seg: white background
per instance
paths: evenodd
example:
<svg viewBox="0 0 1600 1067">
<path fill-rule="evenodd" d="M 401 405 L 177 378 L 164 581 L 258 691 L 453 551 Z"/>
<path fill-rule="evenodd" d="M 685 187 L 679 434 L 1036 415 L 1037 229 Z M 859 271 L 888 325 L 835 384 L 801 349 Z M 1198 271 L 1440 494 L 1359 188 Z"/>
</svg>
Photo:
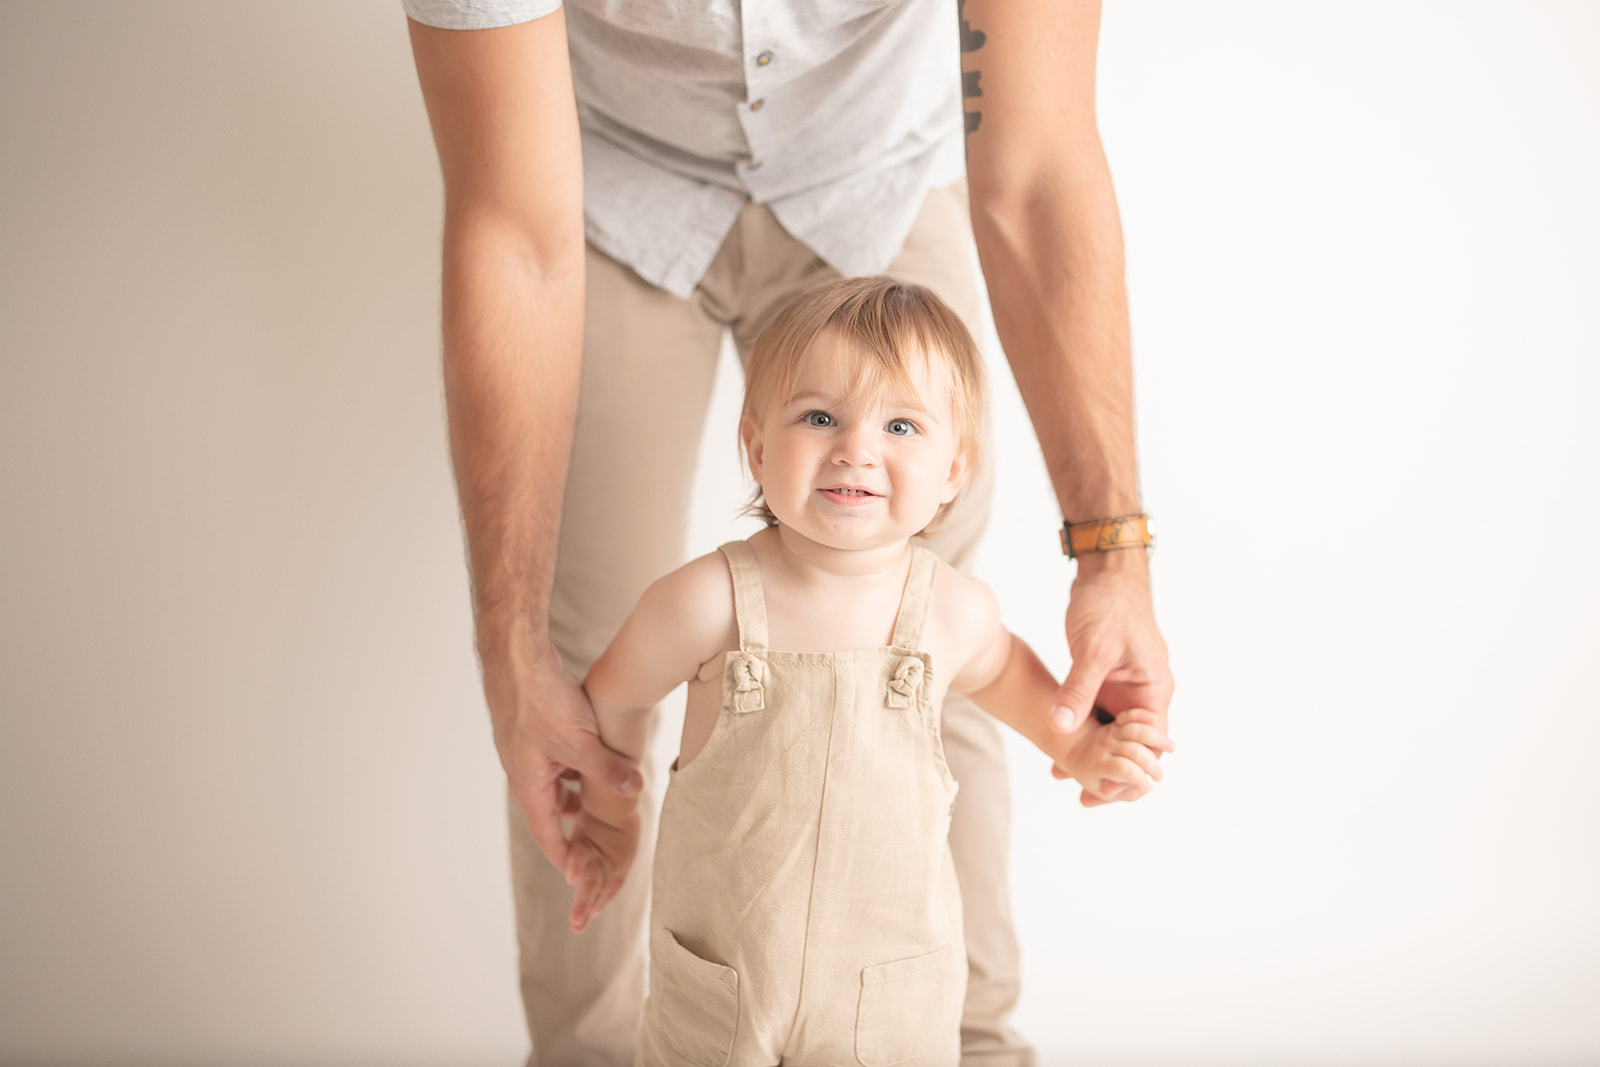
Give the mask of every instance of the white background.
<svg viewBox="0 0 1600 1067">
<path fill-rule="evenodd" d="M 1600 7 L 1592 4 L 1113 4 L 1102 28 L 1099 113 L 1124 213 L 1146 502 L 1161 527 L 1154 583 L 1178 682 L 1166 783 L 1141 804 L 1087 812 L 1017 743 L 1013 878 L 1028 984 L 1017 1019 L 1049 1064 L 1579 1063 L 1600 1059 L 1596 711 L 1596 402 L 1600 273 Z M 500 782 L 472 656 L 464 566 L 443 426 L 437 342 L 438 176 L 397 3 L 0 5 L 0 1062 L 511 1064 L 521 1057 Z M 1071 570 L 1055 549 L 1056 508 L 993 339 L 1001 490 L 982 568 L 1016 628 L 1064 673 L 1060 617 Z M 707 435 L 691 552 L 743 531 L 732 431 L 738 383 L 726 362 Z"/>
</svg>

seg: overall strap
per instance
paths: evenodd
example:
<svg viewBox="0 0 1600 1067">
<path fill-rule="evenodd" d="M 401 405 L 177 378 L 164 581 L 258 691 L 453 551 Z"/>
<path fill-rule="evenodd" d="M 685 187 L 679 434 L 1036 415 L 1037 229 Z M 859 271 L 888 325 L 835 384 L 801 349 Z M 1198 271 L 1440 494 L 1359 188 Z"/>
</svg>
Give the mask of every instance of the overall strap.
<svg viewBox="0 0 1600 1067">
<path fill-rule="evenodd" d="M 768 627 L 759 568 L 753 550 L 747 541 L 740 540 L 721 545 L 719 549 L 727 558 L 733 583 L 735 610 L 741 649 L 747 651 L 766 651 L 768 641 Z"/>
<path fill-rule="evenodd" d="M 919 545 L 912 545 L 912 559 L 896 621 L 892 642 L 894 647 L 916 649 L 920 647 L 938 565 L 938 557 L 931 551 Z"/>
</svg>

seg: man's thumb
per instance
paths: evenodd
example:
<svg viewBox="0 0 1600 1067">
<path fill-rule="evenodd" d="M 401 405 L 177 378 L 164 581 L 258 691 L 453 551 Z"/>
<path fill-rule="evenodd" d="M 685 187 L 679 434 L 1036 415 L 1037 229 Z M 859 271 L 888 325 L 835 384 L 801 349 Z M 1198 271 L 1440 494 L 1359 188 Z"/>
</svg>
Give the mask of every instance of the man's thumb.
<svg viewBox="0 0 1600 1067">
<path fill-rule="evenodd" d="M 596 737 L 585 744 L 576 768 L 585 781 L 597 784 L 625 796 L 639 795 L 643 787 L 642 775 L 633 761 L 609 748 Z"/>
<path fill-rule="evenodd" d="M 1090 715 L 1107 671 L 1094 665 L 1075 660 L 1066 679 L 1057 690 L 1055 702 L 1050 711 L 1051 725 L 1059 732 L 1068 733 L 1080 728 Z"/>
</svg>

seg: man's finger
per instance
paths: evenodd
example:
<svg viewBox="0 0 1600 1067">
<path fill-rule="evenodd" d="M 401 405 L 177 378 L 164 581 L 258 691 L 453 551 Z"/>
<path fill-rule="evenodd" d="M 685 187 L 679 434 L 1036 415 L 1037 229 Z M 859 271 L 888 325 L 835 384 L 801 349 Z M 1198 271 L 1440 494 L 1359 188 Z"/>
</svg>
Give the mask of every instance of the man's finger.
<svg viewBox="0 0 1600 1067">
<path fill-rule="evenodd" d="M 633 761 L 609 748 L 595 735 L 585 734 L 580 740 L 570 765 L 579 772 L 586 783 L 598 785 L 625 796 L 636 796 L 643 789 L 643 777 Z"/>
<path fill-rule="evenodd" d="M 580 933 L 585 929 L 594 912 L 593 903 L 599 879 L 595 857 L 585 848 L 574 864 L 574 870 L 569 873 L 569 882 L 574 887 L 574 900 L 570 920 L 573 930 Z"/>
<path fill-rule="evenodd" d="M 602 911 L 610 899 L 611 894 L 608 890 L 612 877 L 608 865 L 597 856 L 589 885 L 589 891 L 585 914 L 585 927 L 594 920 Z"/>
<path fill-rule="evenodd" d="M 1067 677 L 1058 690 L 1050 714 L 1052 726 L 1060 732 L 1071 732 L 1081 726 L 1091 713 L 1110 666 L 1088 657 L 1082 660 L 1075 660 Z"/>
<path fill-rule="evenodd" d="M 584 892 L 584 885 L 578 883 L 573 889 L 573 915 L 570 916 L 574 934 L 582 934 L 589 924 L 589 900 Z"/>
<path fill-rule="evenodd" d="M 557 869 L 565 872 L 568 861 L 568 844 L 562 832 L 559 803 L 554 794 L 560 787 L 553 781 L 546 787 L 513 788 L 513 794 L 524 814 L 532 838 L 541 851 Z"/>
<path fill-rule="evenodd" d="M 1050 709 L 1049 718 L 1052 728 L 1061 733 L 1070 733 L 1076 731 L 1083 723 L 1087 716 L 1081 713 L 1075 708 L 1058 697 L 1057 701 Z"/>
</svg>

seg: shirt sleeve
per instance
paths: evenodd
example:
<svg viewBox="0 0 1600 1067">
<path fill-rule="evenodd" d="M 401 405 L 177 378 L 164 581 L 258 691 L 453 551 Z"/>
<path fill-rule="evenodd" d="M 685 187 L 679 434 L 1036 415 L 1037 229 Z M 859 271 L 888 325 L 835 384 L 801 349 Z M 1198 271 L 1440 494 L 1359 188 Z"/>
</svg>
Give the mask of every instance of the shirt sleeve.
<svg viewBox="0 0 1600 1067">
<path fill-rule="evenodd" d="M 552 13 L 560 6 L 562 0 L 402 0 L 402 6 L 409 17 L 422 24 L 438 28 L 456 30 L 490 29 L 530 21 Z"/>
</svg>

